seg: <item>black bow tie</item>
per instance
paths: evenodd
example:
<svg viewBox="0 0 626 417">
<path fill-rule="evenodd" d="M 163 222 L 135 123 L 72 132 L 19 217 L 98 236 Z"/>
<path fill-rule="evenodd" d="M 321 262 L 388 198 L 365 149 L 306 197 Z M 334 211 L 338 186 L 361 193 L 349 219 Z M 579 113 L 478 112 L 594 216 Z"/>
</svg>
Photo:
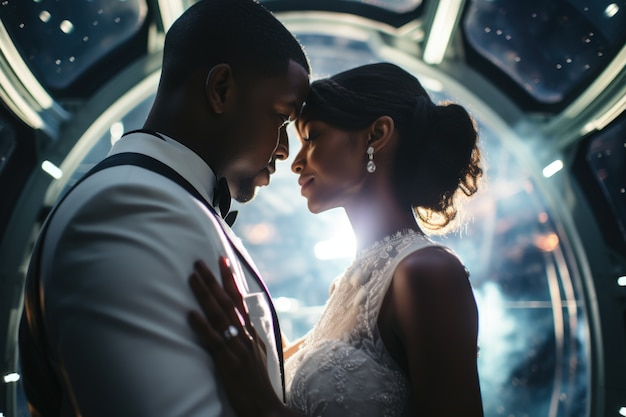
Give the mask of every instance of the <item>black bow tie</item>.
<svg viewBox="0 0 626 417">
<path fill-rule="evenodd" d="M 229 226 L 233 225 L 236 219 L 238 212 L 236 211 L 229 212 L 231 204 L 231 196 L 227 181 L 225 177 L 221 177 L 217 182 L 216 186 L 214 190 L 213 205 L 214 207 L 218 207 L 220 214 L 224 220 Z"/>
</svg>

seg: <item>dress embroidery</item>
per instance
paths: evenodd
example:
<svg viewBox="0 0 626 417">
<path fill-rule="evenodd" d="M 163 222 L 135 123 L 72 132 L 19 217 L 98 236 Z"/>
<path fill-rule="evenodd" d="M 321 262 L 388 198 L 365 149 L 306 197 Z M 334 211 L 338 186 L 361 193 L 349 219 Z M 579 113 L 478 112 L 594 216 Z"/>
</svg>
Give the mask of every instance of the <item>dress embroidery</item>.
<svg viewBox="0 0 626 417">
<path fill-rule="evenodd" d="M 378 315 L 396 266 L 409 254 L 434 243 L 423 236 L 413 231 L 403 231 L 379 241 L 370 248 L 360 252 L 350 267 L 333 282 L 330 295 L 320 319 L 315 326 L 306 336 L 303 345 L 286 363 L 286 380 L 288 404 L 292 408 L 297 409 L 312 417 L 377 416 L 392 417 L 403 416 L 409 414 L 410 384 L 383 344 L 377 325 Z"/>
</svg>

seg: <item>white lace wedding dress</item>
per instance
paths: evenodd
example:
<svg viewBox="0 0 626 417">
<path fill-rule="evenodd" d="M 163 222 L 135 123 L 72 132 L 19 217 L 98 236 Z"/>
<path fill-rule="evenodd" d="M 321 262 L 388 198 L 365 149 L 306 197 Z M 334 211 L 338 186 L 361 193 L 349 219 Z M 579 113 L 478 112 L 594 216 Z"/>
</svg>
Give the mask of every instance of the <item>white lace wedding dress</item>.
<svg viewBox="0 0 626 417">
<path fill-rule="evenodd" d="M 395 269 L 399 262 L 412 252 L 435 243 L 412 231 L 406 231 L 386 238 L 358 254 L 352 265 L 332 284 L 330 296 L 320 319 L 316 325 L 305 337 L 304 345 L 285 363 L 288 406 L 303 412 L 309 417 L 344 417 L 348 416 L 371 417 L 388 417 L 403 416 L 409 413 L 410 386 L 408 381 L 388 352 L 380 336 L 377 323 L 380 308 Z"/>
</svg>

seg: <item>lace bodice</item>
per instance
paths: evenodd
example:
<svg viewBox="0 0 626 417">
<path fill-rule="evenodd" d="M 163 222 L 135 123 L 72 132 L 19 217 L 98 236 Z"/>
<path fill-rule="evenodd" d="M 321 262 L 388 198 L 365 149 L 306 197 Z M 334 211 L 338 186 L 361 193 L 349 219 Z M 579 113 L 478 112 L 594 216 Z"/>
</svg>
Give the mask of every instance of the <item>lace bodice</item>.
<svg viewBox="0 0 626 417">
<path fill-rule="evenodd" d="M 351 266 L 332 284 L 330 296 L 319 321 L 307 335 L 302 346 L 285 364 L 288 405 L 312 417 L 377 416 L 394 417 L 407 415 L 410 392 L 409 382 L 385 348 L 377 327 L 377 321 L 380 309 L 395 269 L 399 262 L 412 252 L 434 243 L 411 230 L 386 238 L 358 254 Z"/>
</svg>

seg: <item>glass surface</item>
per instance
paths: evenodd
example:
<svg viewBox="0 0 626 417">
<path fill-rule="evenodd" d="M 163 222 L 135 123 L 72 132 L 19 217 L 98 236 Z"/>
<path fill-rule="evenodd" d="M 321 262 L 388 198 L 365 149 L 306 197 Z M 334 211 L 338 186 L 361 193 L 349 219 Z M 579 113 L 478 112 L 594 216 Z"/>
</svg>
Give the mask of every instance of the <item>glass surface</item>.
<svg viewBox="0 0 626 417">
<path fill-rule="evenodd" d="M 44 86 L 54 89 L 66 88 L 93 66 L 98 61 L 129 39 L 137 32 L 143 23 L 147 12 L 147 7 L 144 0 L 3 0 L 0 4 L 0 17 L 19 52 L 34 74 Z"/>
<path fill-rule="evenodd" d="M 603 130 L 591 141 L 587 155 L 587 160 L 611 211 L 610 215 L 614 217 L 623 242 L 626 243 L 626 124 L 626 118 L 622 117 L 619 121 Z"/>
<path fill-rule="evenodd" d="M 613 58 L 626 42 L 626 1 L 621 1 L 539 0 L 511 1 L 501 0 L 472 0 L 463 19 L 462 26 L 468 43 L 480 54 L 501 70 L 536 100 L 550 104 L 561 102 L 566 96 L 582 86 L 587 85 Z"/>
<path fill-rule="evenodd" d="M 15 133 L 12 126 L 0 115 L 0 175 L 8 162 L 11 158 L 16 148 L 16 138 Z"/>
<path fill-rule="evenodd" d="M 499 135 L 490 129 L 489 120 L 479 120 L 483 153 L 487 162 L 488 186 L 465 207 L 469 217 L 463 232 L 435 238 L 451 248 L 462 258 L 469 270 L 480 314 L 480 355 L 478 362 L 486 416 L 582 417 L 587 415 L 589 389 L 588 348 L 588 324 L 573 261 L 567 257 L 565 236 L 559 234 L 558 222 L 533 178 L 513 144 L 499 140 Z M 275 300 L 283 331 L 292 339 L 302 336 L 313 326 L 327 297 L 330 282 L 350 264 L 354 254 L 354 241 L 347 219 L 341 209 L 315 215 L 308 212 L 290 165 L 299 147 L 291 130 L 291 157 L 286 161 L 280 161 L 270 186 L 261 190 L 253 202 L 245 205 L 234 203 L 233 208 L 241 211 L 233 230 L 241 237 L 264 277 Z M 366 44 L 325 36 L 299 35 L 311 59 L 315 78 L 337 72 L 352 66 L 382 60 Z M 127 131 L 140 127 L 153 100 L 152 95 L 120 120 L 111 122 L 112 132 Z M 104 156 L 110 147 L 112 135 L 108 133 L 101 137 L 75 173 L 70 184 Z M 445 92 L 432 92 L 435 102 L 448 97 Z"/>
</svg>

